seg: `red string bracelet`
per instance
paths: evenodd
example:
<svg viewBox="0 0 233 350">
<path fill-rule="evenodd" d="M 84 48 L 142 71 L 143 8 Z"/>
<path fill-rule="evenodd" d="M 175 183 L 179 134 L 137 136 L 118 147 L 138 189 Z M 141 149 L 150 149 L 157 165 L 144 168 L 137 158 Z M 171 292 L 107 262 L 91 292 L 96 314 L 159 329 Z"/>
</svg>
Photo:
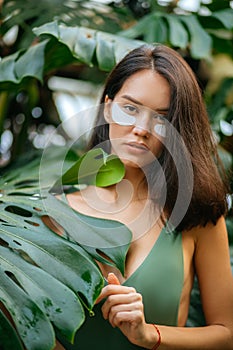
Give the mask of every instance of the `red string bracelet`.
<svg viewBox="0 0 233 350">
<path fill-rule="evenodd" d="M 160 346 L 161 342 L 161 334 L 159 329 L 155 324 L 151 324 L 155 329 L 158 335 L 158 340 L 157 342 L 151 350 L 155 350 Z"/>
</svg>

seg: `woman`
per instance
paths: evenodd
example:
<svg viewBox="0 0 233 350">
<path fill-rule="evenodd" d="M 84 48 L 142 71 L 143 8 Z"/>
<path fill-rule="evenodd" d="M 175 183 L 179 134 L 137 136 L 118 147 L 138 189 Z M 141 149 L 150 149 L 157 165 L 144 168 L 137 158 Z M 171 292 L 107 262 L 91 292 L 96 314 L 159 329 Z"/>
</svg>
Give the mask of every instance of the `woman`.
<svg viewBox="0 0 233 350">
<path fill-rule="evenodd" d="M 90 186 L 79 192 L 72 193 L 67 196 L 70 206 L 81 213 L 99 218 L 110 219 L 122 222 L 132 230 L 133 238 L 126 258 L 125 275 L 108 265 L 97 262 L 106 280 L 110 271 L 114 272 L 121 284 L 106 284 L 103 289 L 94 309 L 95 317 L 87 317 L 86 321 L 77 333 L 75 344 L 71 346 L 62 341 L 66 349 L 135 349 L 139 348 L 169 350 L 169 349 L 190 350 L 200 349 L 223 350 L 233 349 L 233 281 L 231 272 L 226 228 L 224 218 L 227 209 L 226 200 L 226 188 L 217 168 L 217 159 L 215 147 L 199 87 L 191 70 L 182 58 L 172 49 L 160 45 L 156 46 L 144 46 L 131 51 L 112 71 L 107 80 L 101 100 L 101 105 L 89 148 L 100 147 L 119 156 L 125 166 L 126 172 L 123 181 L 117 185 L 104 188 L 97 188 Z M 188 314 L 190 296 L 195 273 L 198 278 L 207 327 L 185 328 Z"/>
</svg>

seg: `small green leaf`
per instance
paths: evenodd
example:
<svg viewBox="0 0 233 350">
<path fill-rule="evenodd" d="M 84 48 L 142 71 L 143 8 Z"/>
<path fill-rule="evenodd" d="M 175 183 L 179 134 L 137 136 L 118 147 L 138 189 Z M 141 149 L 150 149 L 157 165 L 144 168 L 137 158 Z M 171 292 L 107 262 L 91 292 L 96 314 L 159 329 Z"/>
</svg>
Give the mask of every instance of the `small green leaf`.
<svg viewBox="0 0 233 350">
<path fill-rule="evenodd" d="M 90 151 L 85 154 L 69 169 L 62 175 L 62 178 L 57 181 L 54 187 L 58 185 L 62 182 L 63 185 L 68 185 L 81 184 L 94 185 L 103 187 L 112 185 L 121 181 L 124 176 L 125 172 L 124 166 L 120 159 L 113 155 L 107 155 L 102 149 L 98 148 Z"/>
</svg>

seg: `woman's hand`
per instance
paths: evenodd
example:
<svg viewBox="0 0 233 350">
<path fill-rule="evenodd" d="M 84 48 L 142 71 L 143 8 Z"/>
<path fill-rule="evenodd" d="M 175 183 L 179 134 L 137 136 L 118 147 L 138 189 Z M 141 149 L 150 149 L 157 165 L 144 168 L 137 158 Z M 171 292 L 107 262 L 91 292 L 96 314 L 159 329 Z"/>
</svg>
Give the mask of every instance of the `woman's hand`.
<svg viewBox="0 0 233 350">
<path fill-rule="evenodd" d="M 131 343 L 146 348 L 151 348 L 156 342 L 156 335 L 151 326 L 145 322 L 144 311 L 143 303 L 141 294 L 137 293 L 134 288 L 120 285 L 113 284 L 109 284 L 103 288 L 101 293 L 97 301 L 98 302 L 106 298 L 106 300 L 102 307 L 102 311 L 104 319 L 108 319 L 112 327 L 118 327 Z"/>
</svg>

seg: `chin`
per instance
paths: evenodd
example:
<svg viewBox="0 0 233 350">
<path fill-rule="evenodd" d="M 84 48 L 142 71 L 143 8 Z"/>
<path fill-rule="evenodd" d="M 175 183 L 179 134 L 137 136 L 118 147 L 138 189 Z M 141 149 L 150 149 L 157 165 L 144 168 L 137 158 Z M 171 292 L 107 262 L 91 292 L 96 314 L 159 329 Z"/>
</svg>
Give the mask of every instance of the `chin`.
<svg viewBox="0 0 233 350">
<path fill-rule="evenodd" d="M 128 156 L 129 157 L 122 156 L 124 155 L 117 154 L 117 155 L 120 159 L 124 165 L 125 167 L 130 168 L 136 168 L 141 169 L 147 166 L 153 162 L 155 158 L 151 159 L 152 158 L 151 156 L 149 160 L 146 159 L 133 157 L 132 158 Z"/>
</svg>

